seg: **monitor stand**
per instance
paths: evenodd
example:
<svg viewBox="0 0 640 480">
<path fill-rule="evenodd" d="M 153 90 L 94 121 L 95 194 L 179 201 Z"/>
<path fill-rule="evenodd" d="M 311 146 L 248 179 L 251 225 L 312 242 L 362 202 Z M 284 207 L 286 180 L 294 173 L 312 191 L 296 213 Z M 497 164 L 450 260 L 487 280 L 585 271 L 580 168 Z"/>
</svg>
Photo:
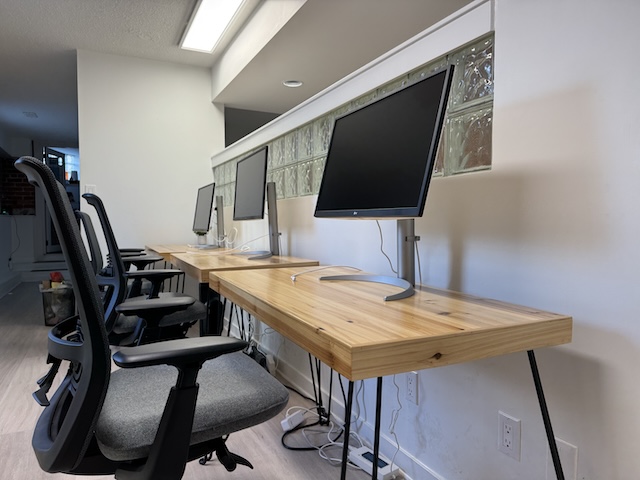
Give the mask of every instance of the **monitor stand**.
<svg viewBox="0 0 640 480">
<path fill-rule="evenodd" d="M 189 249 L 190 248 L 201 249 L 214 249 L 219 248 L 218 245 L 213 244 L 209 244 L 205 243 L 207 242 L 206 234 L 196 234 L 197 236 L 197 244 L 188 244 Z"/>
<path fill-rule="evenodd" d="M 269 258 L 273 256 L 273 254 L 269 251 L 245 251 L 247 252 L 242 252 L 236 253 L 233 255 L 238 255 L 249 256 L 248 260 L 256 260 Z"/>
<path fill-rule="evenodd" d="M 269 239 L 270 251 L 251 251 L 238 253 L 235 255 L 251 255 L 247 260 L 255 260 L 266 259 L 271 257 L 280 255 L 279 246 L 279 236 L 277 206 L 277 195 L 275 182 L 269 182 L 266 184 L 267 190 L 267 210 L 269 234 Z"/>
<path fill-rule="evenodd" d="M 338 275 L 321 277 L 320 280 L 361 281 L 379 283 L 396 286 L 404 289 L 401 292 L 384 297 L 384 301 L 391 301 L 411 297 L 415 293 L 414 289 L 415 281 L 415 267 L 414 254 L 415 242 L 419 240 L 415 235 L 415 224 L 414 219 L 399 219 L 397 222 L 397 246 L 398 268 L 398 277 L 385 276 L 379 275 Z"/>
</svg>

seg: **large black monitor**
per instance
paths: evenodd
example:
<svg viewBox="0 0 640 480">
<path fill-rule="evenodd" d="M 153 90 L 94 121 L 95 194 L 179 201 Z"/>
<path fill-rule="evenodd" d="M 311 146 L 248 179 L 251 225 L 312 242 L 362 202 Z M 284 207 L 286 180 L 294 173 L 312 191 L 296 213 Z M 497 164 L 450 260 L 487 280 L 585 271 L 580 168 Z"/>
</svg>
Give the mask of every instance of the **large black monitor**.
<svg viewBox="0 0 640 480">
<path fill-rule="evenodd" d="M 390 217 L 397 218 L 422 216 L 429 184 L 435 161 L 451 80 L 453 66 L 414 84 L 336 119 L 333 130 L 315 212 L 316 217 L 364 217 L 375 218 Z"/>
<path fill-rule="evenodd" d="M 269 235 L 269 251 L 246 251 L 241 254 L 253 255 L 249 259 L 257 259 L 264 258 L 274 255 L 279 255 L 279 233 L 278 228 L 275 184 L 271 182 L 266 182 L 268 147 L 264 146 L 237 162 L 235 195 L 233 220 L 238 221 L 260 219 L 264 218 L 265 194 L 267 199 Z"/>
<path fill-rule="evenodd" d="M 195 211 L 193 225 L 193 232 L 199 236 L 205 236 L 209 231 L 211 226 L 210 222 L 213 209 L 213 204 L 215 187 L 215 183 L 211 183 L 198 189 Z"/>
<path fill-rule="evenodd" d="M 235 195 L 233 219 L 235 221 L 239 220 L 262 219 L 264 215 L 266 181 L 267 163 L 267 156 L 268 150 L 266 146 L 237 162 Z"/>
<path fill-rule="evenodd" d="M 332 280 L 359 280 L 389 283 L 405 289 L 400 293 L 386 297 L 388 301 L 412 296 L 415 283 L 414 247 L 415 248 L 414 218 L 422 215 L 439 144 L 454 67 L 450 66 L 416 83 L 336 119 L 334 126 L 314 216 L 319 217 L 350 218 L 396 218 L 398 226 L 398 278 L 370 275 L 323 277 Z"/>
</svg>

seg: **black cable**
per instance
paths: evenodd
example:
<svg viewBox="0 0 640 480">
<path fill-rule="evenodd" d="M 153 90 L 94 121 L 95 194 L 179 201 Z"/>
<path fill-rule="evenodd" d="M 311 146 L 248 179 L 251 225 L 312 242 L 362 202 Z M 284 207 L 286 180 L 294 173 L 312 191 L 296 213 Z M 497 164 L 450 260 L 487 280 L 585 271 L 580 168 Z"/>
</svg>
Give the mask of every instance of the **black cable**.
<svg viewBox="0 0 640 480">
<path fill-rule="evenodd" d="M 287 437 L 291 434 L 300 430 L 304 428 L 315 426 L 320 424 L 320 420 L 310 424 L 301 424 L 288 431 L 284 432 L 281 438 L 281 442 L 284 447 L 290 450 L 295 451 L 311 451 L 316 450 L 321 447 L 311 447 L 313 446 L 305 447 L 293 447 L 286 444 L 285 439 Z"/>
<path fill-rule="evenodd" d="M 308 401 L 314 402 L 312 401 L 315 401 L 311 398 L 302 393 L 293 387 L 292 386 L 284 385 L 287 389 L 292 391 Z"/>
</svg>

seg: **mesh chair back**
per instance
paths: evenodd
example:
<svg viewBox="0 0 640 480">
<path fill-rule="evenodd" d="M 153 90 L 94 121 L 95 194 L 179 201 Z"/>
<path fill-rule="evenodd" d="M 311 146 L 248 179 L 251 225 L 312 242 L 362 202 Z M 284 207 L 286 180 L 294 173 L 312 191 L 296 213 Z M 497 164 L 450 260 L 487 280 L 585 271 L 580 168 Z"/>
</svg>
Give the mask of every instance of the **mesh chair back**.
<svg viewBox="0 0 640 480">
<path fill-rule="evenodd" d="M 79 464 L 92 441 L 96 424 L 107 390 L 110 371 L 110 354 L 96 279 L 83 244 L 75 217 L 64 188 L 55 178 L 50 169 L 40 161 L 31 157 L 22 157 L 15 162 L 16 168 L 27 176 L 30 182 L 41 189 L 53 221 L 67 265 L 75 296 L 78 315 L 65 320 L 52 329 L 49 335 L 49 359 L 69 360 L 70 365 L 66 376 L 39 418 L 33 435 L 32 444 L 41 469 L 49 472 L 70 471 Z"/>
<path fill-rule="evenodd" d="M 110 285 L 108 295 L 105 299 L 105 306 L 104 310 L 106 331 L 110 333 L 114 326 L 119 315 L 115 307 L 123 302 L 127 296 L 127 285 L 126 270 L 108 217 L 102 200 L 94 194 L 86 193 L 81 196 L 95 209 L 97 214 L 102 228 L 108 251 L 108 263 L 106 271 L 99 272 L 98 283 L 102 285 Z M 85 231 L 88 225 L 85 224 Z M 97 238 L 95 241 L 97 246 Z"/>
</svg>

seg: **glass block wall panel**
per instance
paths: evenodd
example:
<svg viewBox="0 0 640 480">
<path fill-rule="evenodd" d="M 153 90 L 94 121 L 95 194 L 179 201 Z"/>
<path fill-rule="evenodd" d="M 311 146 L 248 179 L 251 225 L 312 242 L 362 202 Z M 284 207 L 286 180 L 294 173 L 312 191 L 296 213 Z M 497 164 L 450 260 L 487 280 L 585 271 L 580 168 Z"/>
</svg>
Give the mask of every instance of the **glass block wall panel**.
<svg viewBox="0 0 640 480">
<path fill-rule="evenodd" d="M 404 88 L 408 85 L 408 76 L 404 76 L 379 88 L 376 95 L 378 97 L 383 97 L 388 95 L 396 91 L 400 90 Z"/>
<path fill-rule="evenodd" d="M 443 131 L 441 134 L 437 152 L 436 161 L 434 167 L 433 176 L 443 176 L 445 173 L 445 153 L 447 149 L 447 134 L 449 119 L 446 120 L 443 126 Z"/>
<path fill-rule="evenodd" d="M 466 111 L 459 115 L 450 118 L 450 127 L 447 141 L 449 149 L 457 162 L 451 165 L 451 173 L 458 173 L 488 167 L 491 163 L 492 108 L 485 108 L 480 110 Z"/>
<path fill-rule="evenodd" d="M 277 199 L 290 198 L 318 193 L 321 182 L 333 125 L 336 118 L 410 85 L 451 64 L 456 67 L 434 170 L 434 176 L 445 176 L 491 168 L 491 143 L 494 77 L 493 35 L 491 35 L 420 67 L 352 100 L 305 125 L 272 140 L 269 144 L 267 181 L 276 183 Z M 241 156 L 214 168 L 214 179 L 224 198 L 226 207 L 232 205 L 234 201 L 236 161 L 251 152 L 247 152 Z"/>
<path fill-rule="evenodd" d="M 269 149 L 270 153 L 268 160 L 268 169 L 276 169 L 285 166 L 285 137 L 280 137 L 278 138 L 274 139 Z"/>
<path fill-rule="evenodd" d="M 285 198 L 285 171 L 282 167 L 281 169 L 271 171 L 267 173 L 267 182 L 274 182 L 276 187 L 276 193 L 277 199 L 281 199 Z"/>
<path fill-rule="evenodd" d="M 284 194 L 285 198 L 292 198 L 298 196 L 298 192 L 297 165 L 293 165 L 285 167 L 284 172 Z"/>
<path fill-rule="evenodd" d="M 311 123 L 303 126 L 299 128 L 297 132 L 298 138 L 298 158 L 302 160 L 312 158 L 314 150 L 313 149 L 313 124 Z"/>
<path fill-rule="evenodd" d="M 324 171 L 325 162 L 327 157 L 321 157 L 313 160 L 312 181 L 312 194 L 318 194 Z"/>
<path fill-rule="evenodd" d="M 408 81 L 408 84 L 412 84 L 429 76 L 435 72 L 440 70 L 448 66 L 449 62 L 446 57 L 442 57 L 444 58 L 439 59 L 409 73 L 407 77 Z"/>
<path fill-rule="evenodd" d="M 232 205 L 234 201 L 235 187 L 235 183 L 231 184 L 223 185 L 220 192 L 216 192 L 216 196 L 222 195 L 223 199 L 224 205 Z M 217 191 L 217 186 L 216 189 Z"/>
<path fill-rule="evenodd" d="M 465 103 L 485 98 L 492 98 L 494 86 L 493 67 L 493 36 L 470 46 L 458 54 L 453 55 L 455 67 L 454 85 L 452 89 L 452 106 L 460 106 Z"/>
<path fill-rule="evenodd" d="M 284 136 L 284 164 L 289 165 L 295 163 L 298 159 L 298 136 L 296 130 Z"/>
<path fill-rule="evenodd" d="M 334 116 L 330 114 L 315 121 L 313 125 L 314 131 L 313 136 L 314 154 L 318 155 L 327 154 L 330 138 L 332 132 Z"/>
<path fill-rule="evenodd" d="M 297 180 L 298 184 L 297 191 L 299 196 L 309 195 L 313 193 L 313 160 L 309 160 L 298 164 L 297 175 Z"/>
</svg>

